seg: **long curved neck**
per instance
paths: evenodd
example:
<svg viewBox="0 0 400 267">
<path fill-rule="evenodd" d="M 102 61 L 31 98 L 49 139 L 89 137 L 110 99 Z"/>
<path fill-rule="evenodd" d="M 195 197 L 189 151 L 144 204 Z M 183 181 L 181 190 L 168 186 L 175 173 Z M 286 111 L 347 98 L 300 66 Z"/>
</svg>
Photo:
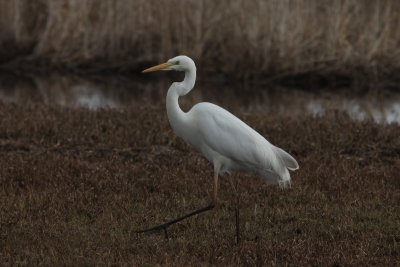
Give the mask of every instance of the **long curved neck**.
<svg viewBox="0 0 400 267">
<path fill-rule="evenodd" d="M 180 84 L 182 87 L 186 89 L 186 91 L 179 95 L 182 96 L 190 92 L 193 88 L 195 84 L 196 78 L 196 69 L 190 69 L 186 71 L 185 70 L 185 75 L 184 79 Z"/>
<path fill-rule="evenodd" d="M 177 134 L 182 135 L 179 130 L 183 128 L 178 126 L 184 123 L 186 113 L 182 111 L 179 106 L 179 102 L 178 100 L 180 96 L 184 96 L 192 90 L 194 86 L 196 78 L 196 68 L 185 71 L 185 79 L 181 82 L 176 82 L 171 85 L 168 91 L 166 99 L 166 105 L 168 118 L 172 127 Z"/>
</svg>

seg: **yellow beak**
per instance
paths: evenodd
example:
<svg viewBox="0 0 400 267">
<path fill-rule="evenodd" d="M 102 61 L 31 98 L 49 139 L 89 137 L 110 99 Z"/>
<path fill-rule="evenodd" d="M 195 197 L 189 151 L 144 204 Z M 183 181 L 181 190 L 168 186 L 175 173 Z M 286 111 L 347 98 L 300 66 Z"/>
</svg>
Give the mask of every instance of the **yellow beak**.
<svg viewBox="0 0 400 267">
<path fill-rule="evenodd" d="M 167 63 L 163 63 L 158 65 L 157 65 L 149 68 L 142 71 L 142 73 L 145 73 L 157 71 L 164 70 L 172 65 L 173 64 Z"/>
</svg>

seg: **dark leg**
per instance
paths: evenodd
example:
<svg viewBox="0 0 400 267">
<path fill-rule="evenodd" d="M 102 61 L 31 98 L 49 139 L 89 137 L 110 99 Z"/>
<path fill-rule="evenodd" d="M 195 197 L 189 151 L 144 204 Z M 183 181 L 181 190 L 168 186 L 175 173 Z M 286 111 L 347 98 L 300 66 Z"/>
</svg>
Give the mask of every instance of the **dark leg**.
<svg viewBox="0 0 400 267">
<path fill-rule="evenodd" d="M 236 183 L 236 187 L 232 177 L 231 175 L 230 179 L 230 183 L 232 187 L 236 197 L 235 214 L 236 232 L 236 244 L 239 244 L 240 240 L 240 218 L 239 213 L 240 201 L 240 197 L 238 193 L 238 183 Z"/>
<path fill-rule="evenodd" d="M 239 213 L 239 196 L 240 195 L 236 194 L 236 206 L 235 210 L 236 224 L 236 244 L 239 244 L 240 240 L 240 230 Z"/>
<path fill-rule="evenodd" d="M 214 208 L 214 203 L 212 203 L 207 206 L 203 208 L 193 211 L 185 215 L 178 218 L 174 219 L 162 224 L 149 228 L 142 230 L 135 231 L 137 232 L 135 233 L 140 233 L 153 232 L 161 230 L 164 230 L 164 233 L 167 240 L 168 238 L 167 228 L 169 227 L 169 226 L 185 219 L 193 216 L 200 213 L 210 210 Z"/>
<path fill-rule="evenodd" d="M 174 224 L 185 219 L 201 213 L 210 210 L 214 208 L 216 203 L 217 203 L 218 180 L 218 173 L 217 171 L 214 175 L 214 187 L 213 198 L 213 202 L 208 205 L 207 206 L 193 211 L 185 215 L 162 224 L 154 226 L 150 228 L 145 229 L 136 231 L 136 233 L 144 233 L 153 232 L 161 230 L 164 230 L 165 238 L 168 239 L 168 237 L 167 228 L 173 224 Z"/>
</svg>

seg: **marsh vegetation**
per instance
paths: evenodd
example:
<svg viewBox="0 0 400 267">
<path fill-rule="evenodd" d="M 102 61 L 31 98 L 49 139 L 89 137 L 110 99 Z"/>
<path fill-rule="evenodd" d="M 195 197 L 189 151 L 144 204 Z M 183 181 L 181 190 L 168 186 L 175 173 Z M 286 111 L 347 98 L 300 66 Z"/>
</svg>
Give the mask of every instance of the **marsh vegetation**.
<svg viewBox="0 0 400 267">
<path fill-rule="evenodd" d="M 0 62 L 8 67 L 23 67 L 28 65 L 35 71 L 52 68 L 95 71 L 108 70 L 128 71 L 141 69 L 145 64 L 163 61 L 177 54 L 187 54 L 196 60 L 201 71 L 223 73 L 233 78 L 277 78 L 289 76 L 316 74 L 340 79 L 350 77 L 360 82 L 398 79 L 394 73 L 400 68 L 400 30 L 400 3 L 396 1 L 306 1 L 273 0 L 267 1 L 181 1 L 177 0 L 165 1 L 146 0 L 124 1 L 112 1 L 37 0 L 33 1 L 1 1 L 0 6 Z"/>
</svg>

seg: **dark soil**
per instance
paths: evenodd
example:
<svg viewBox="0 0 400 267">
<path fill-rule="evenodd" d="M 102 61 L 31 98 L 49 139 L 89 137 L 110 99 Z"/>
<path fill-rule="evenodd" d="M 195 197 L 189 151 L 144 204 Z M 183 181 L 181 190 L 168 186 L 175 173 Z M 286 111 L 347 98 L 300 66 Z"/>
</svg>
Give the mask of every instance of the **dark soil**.
<svg viewBox="0 0 400 267">
<path fill-rule="evenodd" d="M 9 104 L 0 104 L 0 263 L 7 265 L 46 266 L 120 265 L 135 266 L 174 265 L 178 266 L 221 265 L 360 266 L 370 265 L 395 266 L 400 260 L 400 127 L 395 125 L 378 125 L 371 122 L 356 122 L 341 114 L 333 114 L 320 118 L 305 117 L 299 118 L 237 114 L 271 141 L 293 154 L 300 164 L 300 170 L 292 173 L 292 187 L 286 190 L 266 185 L 261 179 L 243 174 L 235 175 L 239 179 L 240 193 L 242 242 L 236 246 L 234 240 L 234 212 L 235 198 L 226 176 L 222 177 L 218 206 L 213 210 L 169 227 L 169 241 L 160 233 L 150 235 L 136 234 L 136 230 L 160 223 L 207 204 L 211 200 L 213 167 L 202 156 L 172 134 L 163 108 L 151 108 L 89 111 L 85 109 L 72 109 L 39 105 L 25 107 Z"/>
</svg>

